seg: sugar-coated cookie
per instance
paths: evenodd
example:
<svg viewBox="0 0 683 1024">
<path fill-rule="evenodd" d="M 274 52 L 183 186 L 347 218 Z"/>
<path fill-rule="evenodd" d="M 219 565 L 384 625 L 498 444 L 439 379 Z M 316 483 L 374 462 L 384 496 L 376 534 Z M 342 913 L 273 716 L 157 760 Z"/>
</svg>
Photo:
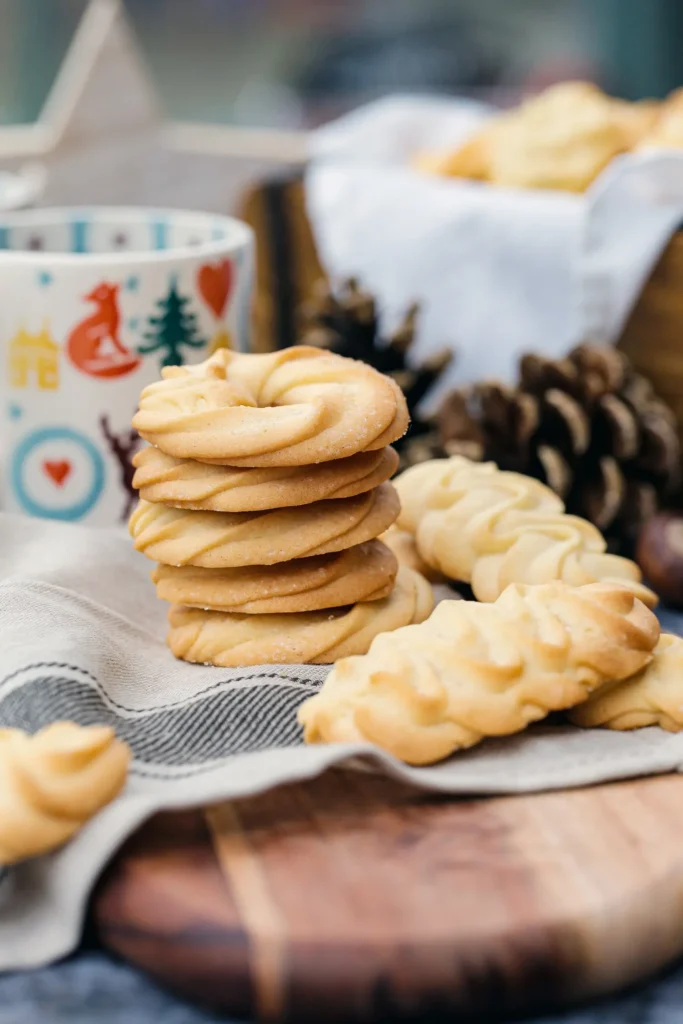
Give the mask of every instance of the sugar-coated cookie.
<svg viewBox="0 0 683 1024">
<path fill-rule="evenodd" d="M 472 746 L 485 737 L 516 733 L 551 712 L 577 705 L 608 680 L 625 679 L 649 664 L 660 633 L 656 616 L 625 588 L 599 584 L 576 588 L 557 582 L 540 586 L 511 586 L 491 605 L 462 601 L 443 601 L 425 622 L 376 637 L 366 656 L 343 659 L 334 667 L 319 693 L 304 703 L 298 714 L 308 742 L 371 742 L 410 764 L 428 764 L 444 758 L 456 750 Z"/>
<path fill-rule="evenodd" d="M 174 458 L 149 445 L 137 453 L 133 460 L 136 471 L 133 484 L 143 499 L 175 507 L 209 511 L 242 512 L 297 506 L 324 500 L 352 497 L 366 492 L 388 480 L 398 468 L 398 454 L 389 446 L 376 451 L 362 452 L 345 459 L 304 467 L 293 467 L 240 469 Z"/>
<path fill-rule="evenodd" d="M 175 566 L 186 565 L 219 568 L 253 565 L 266 565 L 342 550 L 378 537 L 396 518 L 400 508 L 396 491 L 389 482 L 371 491 L 353 498 L 320 502 L 305 506 L 254 513 L 201 512 L 169 508 L 141 500 L 131 517 L 129 526 L 136 548 L 152 560 Z"/>
<path fill-rule="evenodd" d="M 378 600 L 388 596 L 393 587 L 398 567 L 397 559 L 386 546 L 378 541 L 371 541 L 336 553 L 283 562 L 270 566 L 251 566 L 223 569 L 208 569 L 192 566 L 176 567 L 160 564 L 152 574 L 158 597 L 177 605 L 234 613 L 253 614 L 297 613 L 339 607 L 363 601 Z"/>
<path fill-rule="evenodd" d="M 244 467 L 305 466 L 349 457 L 361 451 L 381 449 L 403 435 L 409 422 L 405 398 L 395 383 L 366 364 L 309 346 L 297 346 L 266 354 L 244 354 L 222 349 L 197 366 L 170 367 L 163 370 L 163 380 L 144 388 L 133 424 L 142 437 L 173 457 Z"/>
<path fill-rule="evenodd" d="M 111 727 L 82 727 L 70 722 L 57 722 L 30 736 L 20 730 L 10 729 L 0 730 L 0 865 L 6 865 L 47 852 L 64 843 L 90 818 L 117 795 L 125 783 L 130 757 L 129 747 L 117 739 Z"/>
<path fill-rule="evenodd" d="M 253 615 L 231 614 L 172 606 L 169 615 L 170 629 L 167 640 L 170 649 L 177 658 L 192 662 L 228 667 L 250 666 L 263 664 L 312 663 L 328 664 L 348 655 L 364 653 L 378 633 L 395 630 L 410 623 L 422 622 L 429 614 L 434 604 L 430 583 L 411 570 L 400 567 L 392 593 L 383 600 L 359 603 L 348 607 L 308 613 L 277 615 Z"/>
<path fill-rule="evenodd" d="M 632 560 L 606 553 L 606 542 L 595 526 L 580 518 L 566 514 L 560 497 L 538 481 L 520 474 L 500 471 L 493 463 L 474 463 L 460 455 L 448 459 L 430 460 L 407 470 L 394 481 L 402 504 L 397 526 L 414 534 L 419 555 L 426 563 L 451 579 L 470 583 L 478 601 L 493 602 L 510 583 L 538 584 L 558 580 L 577 586 L 599 581 L 619 583 L 630 588 L 640 599 L 654 606 L 657 597 L 641 583 L 641 571 Z"/>
<path fill-rule="evenodd" d="M 669 731 L 676 732 L 683 729 L 683 638 L 669 634 L 663 634 L 655 650 L 653 660 L 637 674 L 622 682 L 607 684 L 596 692 L 585 704 L 574 709 L 570 717 L 575 724 L 585 727 L 602 727 L 618 730 L 627 730 L 657 725 Z"/>
</svg>

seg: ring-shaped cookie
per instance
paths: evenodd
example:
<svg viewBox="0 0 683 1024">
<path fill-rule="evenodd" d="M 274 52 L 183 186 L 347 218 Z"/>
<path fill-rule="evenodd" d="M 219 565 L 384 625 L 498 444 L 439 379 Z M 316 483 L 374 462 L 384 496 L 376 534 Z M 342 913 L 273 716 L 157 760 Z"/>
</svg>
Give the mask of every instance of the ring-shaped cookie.
<svg viewBox="0 0 683 1024">
<path fill-rule="evenodd" d="M 271 564 L 342 550 L 378 537 L 398 517 L 400 506 L 396 492 L 389 482 L 371 491 L 353 498 L 320 502 L 295 508 L 255 513 L 201 512 L 169 508 L 141 500 L 130 520 L 130 530 L 136 549 L 155 561 L 174 566 L 187 565 L 216 568 Z"/>
<path fill-rule="evenodd" d="M 163 370 L 164 379 L 144 388 L 133 424 L 142 437 L 171 456 L 239 467 L 275 467 L 311 465 L 352 456 L 358 452 L 383 448 L 403 435 L 408 425 L 408 412 L 404 396 L 394 381 L 361 362 L 308 346 L 298 346 L 267 354 L 244 354 L 222 349 L 197 366 L 170 367 Z"/>
<path fill-rule="evenodd" d="M 329 664 L 342 657 L 367 652 L 375 635 L 424 621 L 433 609 L 433 595 L 429 583 L 412 570 L 400 567 L 392 594 L 383 600 L 359 603 L 345 608 L 298 614 L 264 615 L 237 615 L 173 606 L 169 614 L 170 630 L 166 641 L 174 655 L 182 660 L 225 667 L 238 667 L 265 664 Z"/>
<path fill-rule="evenodd" d="M 380 541 L 371 541 L 336 553 L 299 559 L 270 566 L 250 566 L 227 569 L 208 569 L 191 566 L 176 567 L 160 564 L 152 575 L 159 598 L 176 605 L 233 613 L 256 614 L 298 613 L 343 606 L 363 601 L 377 600 L 387 597 L 393 587 L 398 567 L 397 557 Z"/>
<path fill-rule="evenodd" d="M 207 511 L 241 512 L 300 506 L 318 501 L 351 497 L 371 490 L 390 478 L 398 466 L 398 455 L 390 446 L 376 451 L 361 452 L 349 458 L 307 467 L 236 468 L 174 458 L 149 445 L 137 453 L 133 460 L 136 471 L 132 485 L 144 500 L 173 507 Z"/>
</svg>

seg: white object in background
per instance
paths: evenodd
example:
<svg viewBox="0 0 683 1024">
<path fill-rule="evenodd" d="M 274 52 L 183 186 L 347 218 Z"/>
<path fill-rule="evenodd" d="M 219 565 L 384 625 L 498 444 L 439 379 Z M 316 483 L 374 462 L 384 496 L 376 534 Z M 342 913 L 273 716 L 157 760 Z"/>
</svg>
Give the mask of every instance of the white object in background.
<svg viewBox="0 0 683 1024">
<path fill-rule="evenodd" d="M 307 133 L 265 129 L 165 121 L 152 79 L 121 0 L 90 0 L 38 119 L 34 124 L 0 126 L 0 161 L 16 170 L 24 160 L 39 158 L 47 164 L 49 173 L 45 201 L 50 204 L 95 203 L 147 203 L 156 205 L 191 206 L 200 201 L 203 209 L 221 211 L 228 209 L 241 180 L 245 186 L 255 170 L 264 174 L 265 168 L 236 165 L 236 159 L 301 164 L 306 158 Z"/>
<path fill-rule="evenodd" d="M 90 0 L 50 91 L 35 123 L 0 127 L 0 159 L 46 156 L 61 144 L 81 145 L 100 129 L 103 104 L 108 109 L 108 134 L 118 133 L 123 127 L 134 131 L 160 121 L 160 110 L 154 89 L 119 0 Z"/>
<path fill-rule="evenodd" d="M 40 164 L 27 164 L 17 174 L 6 171 L 0 171 L 0 212 L 4 212 L 16 210 L 31 206 L 38 200 L 44 189 L 46 177 L 45 169 Z"/>
<path fill-rule="evenodd" d="M 308 147 L 309 159 L 316 160 L 392 163 L 405 166 L 416 152 L 427 151 L 444 152 L 459 145 L 483 123 L 495 111 L 490 105 L 466 99 L 424 98 L 407 95 L 397 95 L 376 101 L 322 127 L 311 134 Z"/>
<path fill-rule="evenodd" d="M 616 160 L 585 196 L 549 191 L 515 190 L 460 180 L 433 178 L 410 169 L 409 153 L 463 140 L 489 113 L 464 102 L 400 97 L 376 103 L 321 130 L 311 144 L 312 161 L 306 176 L 307 207 L 323 264 L 333 278 L 355 275 L 378 296 L 389 329 L 414 299 L 423 303 L 414 354 L 424 356 L 450 343 L 458 355 L 442 386 L 489 377 L 513 380 L 521 352 L 535 350 L 557 358 L 586 336 L 614 342 L 653 264 L 671 234 L 683 220 L 683 154 L 642 154 Z"/>
<path fill-rule="evenodd" d="M 253 232 L 238 220 L 209 214 L 156 210 L 99 208 L 32 211 L 0 217 L 0 453 L 3 463 L 5 509 L 63 521 L 85 521 L 98 526 L 112 526 L 125 521 L 134 501 L 131 459 L 139 442 L 130 425 L 143 386 L 160 378 L 162 366 L 180 362 L 198 362 L 220 345 L 247 348 L 253 267 Z"/>
</svg>

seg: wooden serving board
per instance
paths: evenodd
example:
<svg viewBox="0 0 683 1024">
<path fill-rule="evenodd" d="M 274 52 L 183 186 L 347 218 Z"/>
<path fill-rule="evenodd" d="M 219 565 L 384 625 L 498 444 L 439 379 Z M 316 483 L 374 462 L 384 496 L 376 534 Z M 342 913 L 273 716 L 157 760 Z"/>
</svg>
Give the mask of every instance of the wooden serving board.
<svg viewBox="0 0 683 1024">
<path fill-rule="evenodd" d="M 95 919 L 104 944 L 192 1000 L 221 1008 L 242 1019 L 371 1023 L 426 1014 L 462 1015 L 488 1021 L 500 1014 L 560 1005 L 615 990 L 650 974 L 683 951 L 683 777 L 669 776 L 542 795 L 470 800 L 436 799 L 371 775 L 334 771 L 313 782 L 282 788 L 258 798 L 153 820 L 128 843 L 101 883 L 94 902 Z"/>
</svg>

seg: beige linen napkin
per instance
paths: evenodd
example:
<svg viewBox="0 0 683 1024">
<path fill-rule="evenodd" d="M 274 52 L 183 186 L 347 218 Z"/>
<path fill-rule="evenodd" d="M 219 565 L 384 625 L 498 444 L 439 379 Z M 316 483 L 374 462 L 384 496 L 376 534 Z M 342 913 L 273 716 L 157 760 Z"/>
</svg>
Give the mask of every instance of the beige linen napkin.
<svg viewBox="0 0 683 1024">
<path fill-rule="evenodd" d="M 78 944 L 88 894 L 102 868 L 123 841 L 142 821 L 160 809 L 185 808 L 256 793 L 288 781 L 310 778 L 362 754 L 376 768 L 427 789 L 456 793 L 520 792 L 589 784 L 603 780 L 676 770 L 683 764 L 683 739 L 652 728 L 629 734 L 583 731 L 569 727 L 537 727 L 520 736 L 489 742 L 433 768 L 410 769 L 379 751 L 361 745 L 303 747 L 295 713 L 299 704 L 319 687 L 328 669 L 310 666 L 272 666 L 233 670 L 194 666 L 175 661 L 163 643 L 166 607 L 157 600 L 149 577 L 150 565 L 120 532 L 0 515 L 0 726 L 35 730 L 56 719 L 69 718 L 82 724 L 109 723 L 130 745 L 135 756 L 125 791 L 62 850 L 3 872 L 0 876 L 0 971 L 43 964 L 65 955 Z"/>
</svg>

